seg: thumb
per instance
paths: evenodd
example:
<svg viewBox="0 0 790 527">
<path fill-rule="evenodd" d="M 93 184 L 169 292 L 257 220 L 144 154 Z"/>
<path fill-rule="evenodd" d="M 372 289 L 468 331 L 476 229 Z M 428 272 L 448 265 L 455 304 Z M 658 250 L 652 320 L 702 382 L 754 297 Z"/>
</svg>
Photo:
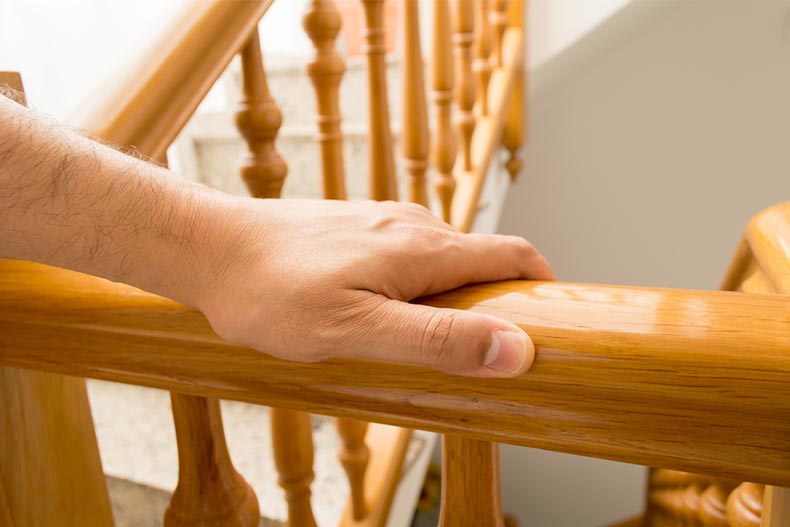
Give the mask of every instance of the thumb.
<svg viewBox="0 0 790 527">
<path fill-rule="evenodd" d="M 535 354 L 534 345 L 526 333 L 516 326 L 504 320 L 491 316 L 467 311 L 410 304 L 395 300 L 387 300 L 368 315 L 372 318 L 366 321 L 368 330 L 364 336 L 359 358 L 399 362 L 429 367 L 460 375 L 480 377 L 511 377 L 523 373 L 531 366 Z"/>
</svg>

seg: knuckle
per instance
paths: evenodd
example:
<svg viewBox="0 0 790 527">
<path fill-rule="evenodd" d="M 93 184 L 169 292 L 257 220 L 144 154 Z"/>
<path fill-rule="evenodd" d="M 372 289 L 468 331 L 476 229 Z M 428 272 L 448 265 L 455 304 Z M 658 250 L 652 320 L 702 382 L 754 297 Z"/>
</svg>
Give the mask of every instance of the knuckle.
<svg viewBox="0 0 790 527">
<path fill-rule="evenodd" d="M 441 365 L 445 365 L 452 359 L 452 335 L 455 327 L 458 321 L 458 314 L 450 312 L 436 311 L 430 315 L 425 326 L 421 339 L 420 348 L 420 355 L 427 364 Z"/>
</svg>

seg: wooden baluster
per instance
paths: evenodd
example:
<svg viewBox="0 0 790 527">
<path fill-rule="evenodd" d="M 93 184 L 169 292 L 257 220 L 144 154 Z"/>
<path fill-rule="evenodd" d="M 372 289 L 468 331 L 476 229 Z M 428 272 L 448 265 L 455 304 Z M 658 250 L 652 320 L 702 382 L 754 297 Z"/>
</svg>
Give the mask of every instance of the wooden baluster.
<svg viewBox="0 0 790 527">
<path fill-rule="evenodd" d="M 729 522 L 727 518 L 726 503 L 729 495 L 736 486 L 736 482 L 717 480 L 704 491 L 700 497 L 699 502 L 699 515 L 702 525 L 706 527 L 729 527 Z"/>
<path fill-rule="evenodd" d="M 338 456 L 348 476 L 349 480 L 353 520 L 360 521 L 367 515 L 367 508 L 364 483 L 366 471 L 371 453 L 365 443 L 365 437 L 369 423 L 353 419 L 341 418 L 336 421 L 338 431 L 343 443 Z"/>
<path fill-rule="evenodd" d="M 508 24 L 508 18 L 507 13 L 509 0 L 492 0 L 492 9 L 490 13 L 490 21 L 493 31 L 493 38 L 494 48 L 493 61 L 494 67 L 498 68 L 503 66 L 503 37 Z M 515 0 L 518 1 L 526 1 L 524 0 Z"/>
<path fill-rule="evenodd" d="M 243 93 L 235 118 L 237 127 L 248 145 L 248 152 L 241 160 L 240 172 L 252 196 L 263 198 L 279 198 L 287 172 L 287 165 L 275 148 L 274 141 L 282 123 L 282 114 L 270 94 L 263 66 L 258 31 L 252 33 L 248 42 L 241 51 L 241 58 L 243 82 Z"/>
<path fill-rule="evenodd" d="M 761 523 L 761 527 L 790 527 L 790 487 L 769 486 L 765 486 L 764 493 Z"/>
<path fill-rule="evenodd" d="M 519 157 L 519 151 L 525 141 L 525 133 L 526 129 L 525 122 L 526 117 L 525 112 L 525 78 L 526 72 L 525 63 L 523 59 L 519 65 L 518 77 L 508 108 L 502 142 L 503 146 L 508 149 L 510 156 L 505 166 L 509 173 L 512 181 L 516 180 L 523 164 Z M 511 1 L 507 17 L 509 27 L 520 27 L 526 30 L 525 23 L 524 4 L 526 0 Z"/>
<path fill-rule="evenodd" d="M 455 139 L 452 127 L 452 103 L 454 81 L 450 29 L 450 16 L 448 0 L 434 0 L 433 29 L 433 67 L 432 94 L 436 115 L 436 129 L 432 143 L 432 160 L 437 172 L 435 187 L 440 202 L 442 217 L 447 223 L 451 220 L 451 210 L 455 184 L 453 173 L 456 151 Z"/>
<path fill-rule="evenodd" d="M 495 443 L 444 435 L 443 443 L 442 491 L 439 527 L 451 527 L 466 525 L 504 527 L 504 521 L 501 509 L 499 463 L 499 446 Z"/>
<path fill-rule="evenodd" d="M 259 198 L 279 198 L 287 171 L 287 165 L 275 148 L 274 141 L 282 122 L 282 114 L 268 91 L 257 30 L 241 53 L 244 95 L 236 116 L 237 126 L 248 143 L 249 153 L 242 161 L 241 174 L 252 196 Z M 290 527 L 314 527 L 315 523 L 310 502 L 310 485 L 313 479 L 313 448 L 310 418 L 307 413 L 271 407 L 270 417 L 275 464 L 279 474 L 279 484 L 284 489 L 288 506 L 288 520 Z"/>
<path fill-rule="evenodd" d="M 164 517 L 164 527 L 223 527 L 228 525 L 250 527 L 257 526 L 259 522 L 259 505 L 253 490 L 233 467 L 226 445 L 219 403 L 216 399 L 171 393 L 171 398 L 179 455 L 179 480 Z"/>
<path fill-rule="evenodd" d="M 279 476 L 279 484 L 285 491 L 288 508 L 288 527 L 315 527 L 316 525 L 310 502 L 310 486 L 314 478 L 313 467 L 313 452 L 312 431 L 309 413 L 299 412 L 272 408 L 270 413 L 274 459 Z"/>
<path fill-rule="evenodd" d="M 307 69 L 316 93 L 318 113 L 319 141 L 321 149 L 323 192 L 325 199 L 346 199 L 345 177 L 343 151 L 343 135 L 341 127 L 341 115 L 339 105 L 339 86 L 346 69 L 344 60 L 335 48 L 335 41 L 342 26 L 342 19 L 333 0 L 313 0 L 303 18 L 303 27 L 314 45 L 316 52 L 314 60 L 308 64 Z"/>
<path fill-rule="evenodd" d="M 424 73 L 424 66 L 421 45 L 419 18 L 419 2 L 412 0 L 404 0 L 403 5 L 404 31 L 404 58 L 403 93 L 404 99 L 402 149 L 405 166 L 409 176 L 409 200 L 429 207 L 429 199 L 426 188 L 425 175 L 428 167 L 429 139 Z"/>
<path fill-rule="evenodd" d="M 478 108 L 481 116 L 487 116 L 489 113 L 488 102 L 488 87 L 491 75 L 492 34 L 489 19 L 489 5 L 488 0 L 477 0 L 475 11 L 475 19 L 474 60 L 473 67 L 476 77 L 476 89 L 475 91 L 478 103 Z"/>
<path fill-rule="evenodd" d="M 680 506 L 679 517 L 683 519 L 682 525 L 689 527 L 702 527 L 700 519 L 700 497 L 703 491 L 703 487 L 695 483 L 683 490 L 680 496 L 681 508 Z"/>
<path fill-rule="evenodd" d="M 366 44 L 364 49 L 368 62 L 369 128 L 369 179 L 370 183 L 369 196 L 375 200 L 397 200 L 398 196 L 391 134 L 386 76 L 386 51 L 383 24 L 383 12 L 384 0 L 361 0 L 364 7 L 365 19 L 365 27 L 363 34 Z"/>
<path fill-rule="evenodd" d="M 464 171 L 472 170 L 471 151 L 471 143 L 475 125 L 475 119 L 473 112 L 475 97 L 475 86 L 472 67 L 472 47 L 474 36 L 474 11 L 472 0 L 454 0 L 454 29 L 452 38 L 456 63 L 457 81 L 455 87 L 455 99 L 459 110 L 456 124 L 460 141 L 462 165 Z"/>
<path fill-rule="evenodd" d="M 765 486 L 758 484 L 746 482 L 741 484 L 733 490 L 728 499 L 726 504 L 727 516 L 731 527 L 760 527 L 761 523 L 763 495 Z"/>
</svg>

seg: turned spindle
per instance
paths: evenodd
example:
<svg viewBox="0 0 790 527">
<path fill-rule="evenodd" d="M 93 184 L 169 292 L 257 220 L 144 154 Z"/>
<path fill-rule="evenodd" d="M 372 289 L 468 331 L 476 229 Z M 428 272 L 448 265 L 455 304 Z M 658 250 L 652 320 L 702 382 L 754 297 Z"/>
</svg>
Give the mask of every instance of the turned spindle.
<svg viewBox="0 0 790 527">
<path fill-rule="evenodd" d="M 731 493 L 738 483 L 720 480 L 717 480 L 705 489 L 699 499 L 699 516 L 701 525 L 708 527 L 729 527 L 729 522 L 727 518 L 726 503 L 730 493 Z"/>
<path fill-rule="evenodd" d="M 256 527 L 259 521 L 259 508 L 257 498 L 251 488 L 233 466 L 226 445 L 219 403 L 216 399 L 171 393 L 171 400 L 179 457 L 179 479 L 165 514 L 163 525 L 167 527 L 223 527 L 231 525 L 242 527 Z"/>
<path fill-rule="evenodd" d="M 439 527 L 453 527 L 465 525 L 504 527 L 504 520 L 501 508 L 499 462 L 499 447 L 497 443 L 469 439 L 446 435 L 443 438 L 442 491 Z"/>
<path fill-rule="evenodd" d="M 240 173 L 252 197 L 271 198 L 280 196 L 287 171 L 287 165 L 275 148 L 275 139 L 282 123 L 282 113 L 269 92 L 262 60 L 258 31 L 255 30 L 241 52 L 242 80 L 243 84 L 242 95 L 235 117 L 237 127 L 247 143 L 248 151 L 242 158 L 240 165 Z"/>
<path fill-rule="evenodd" d="M 313 468 L 313 452 L 312 431 L 309 414 L 272 408 L 270 413 L 273 450 L 275 465 L 279 475 L 278 484 L 284 489 L 288 508 L 288 527 L 315 527 L 316 525 L 310 502 L 311 491 L 310 487 L 314 477 Z"/>
<path fill-rule="evenodd" d="M 761 523 L 764 489 L 764 485 L 754 483 L 744 482 L 739 485 L 731 492 L 726 504 L 727 516 L 731 527 L 760 527 Z"/>
<path fill-rule="evenodd" d="M 419 14 L 419 3 L 412 0 L 403 0 L 404 42 L 403 91 L 404 103 L 402 139 L 401 144 L 405 167 L 408 174 L 409 201 L 429 207 L 429 199 L 426 187 L 426 173 L 428 166 L 429 144 L 429 134 L 424 74 L 424 65 L 421 44 Z"/>
<path fill-rule="evenodd" d="M 307 72 L 315 89 L 318 113 L 318 138 L 321 153 L 323 192 L 325 199 L 346 199 L 345 175 L 343 151 L 343 135 L 341 127 L 341 116 L 339 104 L 339 87 L 346 69 L 344 60 L 336 49 L 335 42 L 341 28 L 342 20 L 339 12 L 333 0 L 312 0 L 303 19 L 303 27 L 314 45 L 316 52 L 314 59 L 307 66 Z"/>
<path fill-rule="evenodd" d="M 491 75 L 492 34 L 489 19 L 489 0 L 479 0 L 475 5 L 475 23 L 474 56 L 473 69 L 475 73 L 476 81 L 476 88 L 475 92 L 478 104 L 479 112 L 481 116 L 488 116 L 489 112 L 488 101 L 488 87 Z"/>
<path fill-rule="evenodd" d="M 472 0 L 454 0 L 453 34 L 452 38 L 455 61 L 455 70 L 457 74 L 457 81 L 455 85 L 455 99 L 458 109 L 457 123 L 458 135 L 460 142 L 461 157 L 463 170 L 468 171 L 472 170 L 471 144 L 475 126 L 475 118 L 473 114 L 475 99 L 475 85 L 472 66 L 472 47 L 474 36 L 474 9 Z"/>
<path fill-rule="evenodd" d="M 349 482 L 353 518 L 357 521 L 363 520 L 367 513 L 367 506 L 365 496 L 365 474 L 371 453 L 365 443 L 365 438 L 368 427 L 368 422 L 345 418 L 336 419 L 337 430 L 342 441 L 338 457 L 347 474 Z"/>
<path fill-rule="evenodd" d="M 448 0 L 434 0 L 433 27 L 433 43 L 432 48 L 433 58 L 432 95 L 436 117 L 436 127 L 432 142 L 431 152 L 432 162 L 438 174 L 434 185 L 441 207 L 441 214 L 444 221 L 449 222 L 451 218 L 451 210 L 455 184 L 453 171 L 456 155 L 456 146 L 452 123 L 452 103 L 454 83 L 454 77 L 451 46 L 450 13 Z"/>
<path fill-rule="evenodd" d="M 509 158 L 505 164 L 505 167 L 509 173 L 511 181 L 516 181 L 523 166 L 519 153 L 521 148 L 525 141 L 526 129 L 525 99 L 526 95 L 525 86 L 526 67 L 523 59 L 518 65 L 517 80 L 508 107 L 502 141 L 502 145 L 509 151 Z M 524 14 L 524 0 L 512 1 L 506 18 L 510 27 L 519 27 L 524 28 L 525 23 Z"/>
<path fill-rule="evenodd" d="M 508 17 L 507 13 L 509 0 L 491 0 L 490 22 L 493 33 L 493 61 L 494 67 L 499 68 L 503 66 L 503 44 L 504 34 L 508 25 Z M 519 2 L 524 0 L 515 0 Z"/>
<path fill-rule="evenodd" d="M 369 121 L 369 197 L 374 200 L 398 200 L 398 194 L 393 153 L 393 144 L 390 126 L 389 107 L 386 76 L 386 50 L 383 18 L 384 0 L 361 0 L 365 16 L 365 26 L 363 33 L 365 44 L 363 51 L 367 57 L 368 71 Z"/>
</svg>

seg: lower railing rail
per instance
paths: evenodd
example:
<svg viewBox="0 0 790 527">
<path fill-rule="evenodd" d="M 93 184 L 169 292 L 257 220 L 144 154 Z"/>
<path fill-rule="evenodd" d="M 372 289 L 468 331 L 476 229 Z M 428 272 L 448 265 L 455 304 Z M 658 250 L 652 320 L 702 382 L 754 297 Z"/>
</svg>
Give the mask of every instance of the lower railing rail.
<svg viewBox="0 0 790 527">
<path fill-rule="evenodd" d="M 335 359 L 311 364 L 283 361 L 253 350 L 229 345 L 214 334 L 201 314 L 172 301 L 125 286 L 63 270 L 23 262 L 5 261 L 0 262 L 0 364 L 156 387 L 189 394 L 237 400 L 424 429 L 476 439 L 510 443 L 783 486 L 790 485 L 790 352 L 790 301 L 786 296 L 518 281 L 472 286 L 424 300 L 432 305 L 474 310 L 506 318 L 528 331 L 537 346 L 537 358 L 530 372 L 513 379 L 470 379 L 406 365 Z"/>
</svg>

